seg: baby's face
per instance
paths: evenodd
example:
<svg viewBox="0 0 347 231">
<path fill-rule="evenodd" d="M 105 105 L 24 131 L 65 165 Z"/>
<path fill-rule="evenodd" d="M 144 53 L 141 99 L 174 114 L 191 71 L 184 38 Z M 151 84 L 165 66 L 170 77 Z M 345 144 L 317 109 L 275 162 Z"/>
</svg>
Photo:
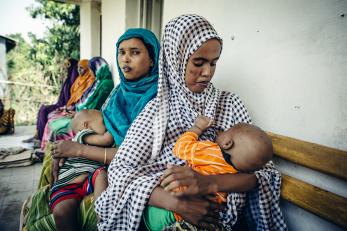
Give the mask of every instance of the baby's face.
<svg viewBox="0 0 347 231">
<path fill-rule="evenodd" d="M 216 143 L 225 151 L 226 151 L 232 148 L 233 144 L 233 128 L 229 128 L 228 130 L 219 132 L 217 135 L 216 139 Z"/>
<path fill-rule="evenodd" d="M 104 134 L 106 132 L 106 128 L 103 122 L 102 117 L 101 120 L 99 119 L 92 122 L 91 125 L 90 124 L 92 130 L 98 134 Z"/>
<path fill-rule="evenodd" d="M 239 171 L 244 171 L 246 172 L 252 169 L 253 160 L 249 158 L 249 151 L 248 147 L 244 146 L 245 142 L 245 140 L 239 132 L 240 132 L 237 128 L 233 127 L 223 132 L 221 132 L 217 135 L 216 142 L 223 151 L 230 156 L 230 160 L 234 168 L 235 168 Z"/>
<path fill-rule="evenodd" d="M 258 133 L 253 128 L 249 128 L 249 130 L 241 129 L 239 126 L 235 126 L 217 135 L 216 142 L 219 146 L 225 153 L 229 154 L 230 160 L 235 168 L 241 171 L 246 172 L 254 171 L 259 169 L 265 164 L 263 158 L 265 154 L 273 151 L 266 149 L 266 145 L 263 141 L 262 143 Z M 249 131 L 252 129 L 253 131 Z"/>
</svg>

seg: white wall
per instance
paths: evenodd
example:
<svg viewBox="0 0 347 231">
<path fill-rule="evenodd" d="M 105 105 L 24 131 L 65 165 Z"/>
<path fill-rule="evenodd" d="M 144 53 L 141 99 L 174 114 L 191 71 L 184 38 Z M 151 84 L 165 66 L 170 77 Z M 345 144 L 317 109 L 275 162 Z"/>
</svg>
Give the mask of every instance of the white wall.
<svg viewBox="0 0 347 231">
<path fill-rule="evenodd" d="M 214 82 L 216 86 L 239 94 L 247 106 L 255 123 L 267 130 L 277 133 L 341 149 L 347 150 L 347 52 L 347 1 L 329 0 L 291 0 L 283 1 L 273 0 L 261 1 L 203 0 L 180 0 L 174 1 L 166 0 L 164 6 L 163 23 L 183 13 L 196 13 L 202 15 L 212 22 L 216 29 L 224 40 L 224 44 L 222 56 L 217 66 Z M 345 18 L 339 17 L 342 13 L 346 14 Z"/>
<path fill-rule="evenodd" d="M 126 29 L 126 0 L 102 0 L 102 55 L 107 61 L 111 67 L 114 78 L 117 83 L 119 78 L 118 73 L 116 66 L 116 42 L 121 35 L 123 34 Z"/>
<path fill-rule="evenodd" d="M 249 110 L 254 122 L 264 129 L 276 133 L 340 149 L 347 150 L 347 25 L 347 1 L 331 0 L 266 0 L 262 1 L 252 0 L 237 1 L 233 0 L 165 0 L 163 14 L 163 24 L 167 23 L 170 19 L 185 13 L 195 13 L 203 16 L 211 22 L 224 40 L 222 56 L 217 65 L 217 69 L 213 81 L 216 86 L 222 89 L 234 92 L 240 96 Z M 285 215 L 289 220 L 289 230 L 307 230 L 307 224 L 315 230 L 343 230 L 307 212 L 297 212 L 300 208 L 284 205 Z M 347 184 L 325 175 L 320 177 L 315 172 L 302 168 L 299 177 L 308 182 L 347 197 Z M 278 162 L 278 168 L 290 175 L 294 175 L 297 170 L 297 166 L 290 168 L 288 163 Z M 297 219 L 308 221 L 305 225 Z M 346 17 L 340 17 L 344 13 Z"/>
<path fill-rule="evenodd" d="M 100 4 L 96 2 L 86 1 L 82 1 L 80 4 L 80 59 L 89 59 L 95 56 L 100 56 L 101 51 L 100 48 L 100 13 L 101 15 L 100 8 Z"/>
</svg>

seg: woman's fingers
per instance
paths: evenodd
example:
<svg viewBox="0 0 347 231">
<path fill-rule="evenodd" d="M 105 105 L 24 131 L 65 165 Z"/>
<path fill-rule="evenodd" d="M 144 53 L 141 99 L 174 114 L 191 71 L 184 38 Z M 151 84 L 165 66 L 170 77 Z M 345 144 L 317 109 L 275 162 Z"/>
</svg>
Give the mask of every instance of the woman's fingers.
<svg viewBox="0 0 347 231">
<path fill-rule="evenodd" d="M 161 180 L 165 179 L 167 177 L 173 173 L 175 170 L 176 168 L 177 167 L 169 164 L 167 165 L 167 169 L 166 169 L 161 177 Z"/>
<path fill-rule="evenodd" d="M 200 222 L 197 226 L 197 227 L 202 228 L 206 230 L 212 231 L 219 230 L 220 230 L 220 226 L 218 220 L 214 219 L 213 219 L 206 217 L 203 222 Z"/>
<path fill-rule="evenodd" d="M 192 182 L 192 180 L 190 179 L 186 179 L 182 178 L 184 179 L 179 179 L 171 181 L 171 182 L 164 187 L 164 190 L 172 193 L 172 195 L 177 196 L 181 196 L 182 192 L 184 192 L 186 189 L 188 184 L 189 186 Z"/>
<path fill-rule="evenodd" d="M 57 159 L 54 159 L 52 163 L 53 167 L 52 165 L 52 172 L 53 182 L 57 181 L 58 179 L 59 165 L 59 161 L 61 160 Z"/>
<path fill-rule="evenodd" d="M 204 195 L 216 192 L 218 187 L 216 183 L 211 180 L 213 179 L 208 176 L 201 175 L 201 174 L 196 172 L 187 166 L 170 166 L 164 173 L 162 177 L 161 186 L 167 191 L 171 191 L 177 187 L 186 186 L 184 190 L 179 190 L 171 193 L 172 195 L 179 196 L 187 196 Z"/>
<path fill-rule="evenodd" d="M 219 219 L 220 219 L 219 215 L 218 204 L 217 204 L 206 199 L 207 198 L 196 196 L 198 197 L 183 197 L 179 199 L 178 207 L 177 207 L 175 212 L 181 215 L 183 219 L 192 224 L 198 227 L 208 230 L 218 230 L 217 226 L 220 227 Z"/>
<path fill-rule="evenodd" d="M 51 150 L 51 154 L 53 159 L 57 157 L 55 156 L 56 152 L 55 147 L 55 143 L 56 142 L 52 143 Z"/>
<path fill-rule="evenodd" d="M 199 222 L 198 227 L 204 228 L 208 230 L 219 230 L 220 228 L 219 217 L 219 211 L 212 210 L 212 204 L 215 204 L 213 203 L 211 204 L 210 205 L 210 209 L 209 209 L 207 214 L 202 218 L 201 222 Z M 215 206 L 217 206 L 216 204 Z"/>
<path fill-rule="evenodd" d="M 57 141 L 53 142 L 51 150 L 52 156 L 54 158 L 58 158 L 63 157 L 62 155 L 61 146 L 63 141 Z"/>
<path fill-rule="evenodd" d="M 65 162 L 65 158 L 61 158 L 59 161 L 59 167 L 62 167 L 63 166 Z"/>
<path fill-rule="evenodd" d="M 51 150 L 52 156 L 54 158 L 58 158 L 59 156 L 57 150 L 57 142 L 53 142 Z"/>
<path fill-rule="evenodd" d="M 161 186 L 165 188 L 168 185 L 172 182 L 178 180 L 185 179 L 191 177 L 192 175 L 188 170 L 187 172 L 187 168 L 190 169 L 189 167 L 175 166 L 168 166 L 168 169 L 164 171 L 164 172 L 161 178 Z"/>
<path fill-rule="evenodd" d="M 217 192 L 217 187 L 218 187 L 215 183 L 205 182 L 203 178 L 202 176 L 201 178 L 197 179 L 192 179 L 189 181 L 182 181 L 188 183 L 184 185 L 186 186 L 184 191 L 179 194 L 181 196 L 188 196 L 205 195 L 210 193 Z"/>
</svg>

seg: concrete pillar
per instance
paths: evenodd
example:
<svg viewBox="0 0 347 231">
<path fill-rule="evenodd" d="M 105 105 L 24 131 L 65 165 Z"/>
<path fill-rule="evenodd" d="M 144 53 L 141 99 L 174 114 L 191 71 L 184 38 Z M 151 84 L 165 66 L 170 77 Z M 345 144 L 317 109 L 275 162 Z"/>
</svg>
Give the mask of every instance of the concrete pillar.
<svg viewBox="0 0 347 231">
<path fill-rule="evenodd" d="M 100 37 L 101 33 L 101 24 L 100 20 L 101 10 L 100 3 L 92 1 L 82 1 L 80 4 L 80 58 L 82 59 L 84 58 L 89 59 L 95 56 L 101 56 L 101 41 Z"/>
</svg>

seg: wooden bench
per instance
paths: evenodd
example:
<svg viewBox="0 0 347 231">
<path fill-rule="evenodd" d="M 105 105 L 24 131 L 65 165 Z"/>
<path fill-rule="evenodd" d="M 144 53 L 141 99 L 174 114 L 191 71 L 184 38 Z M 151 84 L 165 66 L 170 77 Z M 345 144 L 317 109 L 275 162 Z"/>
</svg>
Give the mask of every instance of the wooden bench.
<svg viewBox="0 0 347 231">
<path fill-rule="evenodd" d="M 274 152 L 275 156 L 305 167 L 334 176 L 347 182 L 347 152 L 308 142 L 268 132 L 273 142 Z M 282 174 L 282 180 L 281 197 L 286 200 L 298 206 L 319 216 L 343 227 L 347 229 L 347 199 L 331 192 L 327 191 L 295 178 Z"/>
</svg>

